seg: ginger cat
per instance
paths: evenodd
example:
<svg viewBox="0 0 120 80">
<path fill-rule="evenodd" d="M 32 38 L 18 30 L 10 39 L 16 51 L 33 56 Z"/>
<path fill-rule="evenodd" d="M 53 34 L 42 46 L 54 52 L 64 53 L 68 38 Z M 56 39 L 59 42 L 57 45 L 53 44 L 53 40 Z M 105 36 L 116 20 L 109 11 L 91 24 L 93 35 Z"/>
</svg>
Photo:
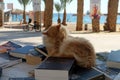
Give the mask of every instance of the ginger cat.
<svg viewBox="0 0 120 80">
<path fill-rule="evenodd" d="M 83 38 L 69 36 L 66 29 L 62 26 L 60 24 L 58 25 L 50 26 L 47 30 L 43 31 L 43 42 L 45 45 L 48 52 L 48 56 L 61 57 L 68 57 L 75 58 L 76 61 L 78 65 L 82 67 L 89 68 L 93 67 L 95 64 L 95 60 L 96 58 L 94 49 L 91 43 L 87 40 Z"/>
</svg>

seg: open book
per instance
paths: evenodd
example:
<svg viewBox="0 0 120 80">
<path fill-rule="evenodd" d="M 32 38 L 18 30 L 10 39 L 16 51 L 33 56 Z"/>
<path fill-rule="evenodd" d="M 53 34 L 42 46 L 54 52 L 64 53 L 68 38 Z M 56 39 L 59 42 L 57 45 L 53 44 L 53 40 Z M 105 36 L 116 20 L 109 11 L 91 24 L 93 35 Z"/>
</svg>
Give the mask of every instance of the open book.
<svg viewBox="0 0 120 80">
<path fill-rule="evenodd" d="M 28 45 L 26 46 L 25 46 L 21 48 L 20 48 L 10 51 L 10 55 L 16 57 L 26 59 L 26 55 L 29 54 L 30 51 L 33 50 L 34 50 L 34 46 L 30 46 Z"/>
</svg>

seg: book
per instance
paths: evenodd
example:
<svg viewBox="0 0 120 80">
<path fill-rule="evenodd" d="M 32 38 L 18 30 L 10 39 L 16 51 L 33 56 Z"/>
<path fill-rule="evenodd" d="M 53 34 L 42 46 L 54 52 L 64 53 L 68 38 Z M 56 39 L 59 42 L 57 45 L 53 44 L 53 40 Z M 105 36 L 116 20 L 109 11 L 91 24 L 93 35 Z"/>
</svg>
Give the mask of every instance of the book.
<svg viewBox="0 0 120 80">
<path fill-rule="evenodd" d="M 8 53 L 2 54 L 0 54 L 0 57 L 5 59 L 8 60 L 14 60 L 21 59 L 16 57 L 10 56 L 10 55 L 9 51 Z"/>
<path fill-rule="evenodd" d="M 0 57 L 0 65 L 1 65 L 10 61 L 10 60 L 5 59 L 5 58 Z"/>
<path fill-rule="evenodd" d="M 8 41 L 8 42 L 2 45 L 3 46 L 7 47 L 11 47 L 15 49 L 17 48 L 21 48 L 22 46 L 15 43 L 11 41 Z"/>
<path fill-rule="evenodd" d="M 46 47 L 43 45 L 37 45 L 39 46 L 35 46 L 35 48 L 38 48 L 44 52 L 47 53 Z"/>
<path fill-rule="evenodd" d="M 29 54 L 30 51 L 33 50 L 34 50 L 34 46 L 30 46 L 28 45 L 21 48 L 18 48 L 14 50 L 10 51 L 10 55 L 16 57 L 26 59 L 26 55 Z"/>
<path fill-rule="evenodd" d="M 22 59 L 16 59 L 18 60 L 14 60 L 0 64 L 0 67 L 4 69 L 15 65 L 21 63 L 22 63 Z"/>
<path fill-rule="evenodd" d="M 106 63 L 107 67 L 113 68 L 117 68 L 120 69 L 120 50 L 116 50 L 118 51 L 111 51 L 108 56 Z"/>
<path fill-rule="evenodd" d="M 42 58 L 42 60 L 44 60 L 46 56 L 42 54 L 34 49 L 33 48 L 30 52 L 29 50 L 29 54 L 27 55 L 29 55 Z"/>
<path fill-rule="evenodd" d="M 97 56 L 96 63 L 97 63 L 95 67 L 97 69 L 104 74 L 106 78 L 109 78 L 105 80 L 114 80 L 114 79 L 118 74 L 120 71 L 120 69 L 116 68 L 113 68 L 107 67 L 106 63 L 107 61 L 108 56 L 110 52 L 101 52 L 97 54 Z"/>
<path fill-rule="evenodd" d="M 9 41 L 5 43 L 1 45 L 0 46 L 0 53 L 4 53 L 9 51 L 14 50 L 18 48 L 21 48 L 22 46 L 10 41 Z"/>
<path fill-rule="evenodd" d="M 39 45 L 35 47 L 35 50 L 41 54 L 42 54 L 46 57 L 48 57 L 46 47 L 43 45 Z"/>
<path fill-rule="evenodd" d="M 9 80 L 36 80 L 34 78 L 30 77 L 22 77 L 24 78 L 20 77 L 18 78 L 9 78 Z"/>
<path fill-rule="evenodd" d="M 69 76 L 72 70 L 72 67 L 74 63 L 74 59 L 70 58 L 55 57 L 49 57 L 45 59 L 38 67 L 38 68 L 35 69 L 35 79 L 38 80 L 69 80 Z"/>
<path fill-rule="evenodd" d="M 38 45 L 40 46 L 36 46 L 35 45 L 34 50 L 30 51 L 28 55 L 26 55 L 26 62 L 31 65 L 36 65 L 41 63 L 47 56 L 46 57 L 47 53 L 45 53 L 46 50 L 44 46 L 42 45 Z"/>
<path fill-rule="evenodd" d="M 2 68 L 0 66 L 0 78 L 2 75 Z"/>
<path fill-rule="evenodd" d="M 120 80 L 120 73 L 118 73 L 118 75 L 113 79 L 116 80 Z"/>
<path fill-rule="evenodd" d="M 14 57 L 9 55 L 9 53 L 4 53 L 6 54 L 0 54 L 0 67 L 3 68 L 7 68 L 13 66 L 22 62 L 23 60 L 19 58 Z"/>
<path fill-rule="evenodd" d="M 95 68 L 94 67 L 89 69 L 88 68 L 84 68 L 77 65 L 76 65 L 73 67 L 72 74 L 70 77 L 70 80 L 105 80 L 105 75 L 99 71 Z"/>
</svg>

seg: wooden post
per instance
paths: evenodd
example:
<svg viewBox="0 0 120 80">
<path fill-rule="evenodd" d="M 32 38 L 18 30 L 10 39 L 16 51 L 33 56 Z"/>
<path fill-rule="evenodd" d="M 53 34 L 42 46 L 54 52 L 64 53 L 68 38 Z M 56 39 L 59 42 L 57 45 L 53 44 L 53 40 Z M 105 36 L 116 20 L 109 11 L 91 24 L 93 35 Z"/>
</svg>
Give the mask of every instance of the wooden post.
<svg viewBox="0 0 120 80">
<path fill-rule="evenodd" d="M 4 5 L 3 0 L 0 0 L 0 6 L 1 4 L 0 13 L 0 27 L 4 26 L 3 25 L 4 19 L 4 14 L 3 7 Z"/>
<path fill-rule="evenodd" d="M 95 18 L 93 19 L 92 20 L 92 28 L 93 32 L 100 32 L 99 22 L 99 18 Z"/>
<path fill-rule="evenodd" d="M 115 32 L 116 30 L 116 23 L 117 19 L 118 11 L 119 0 L 109 0 L 108 5 L 108 15 L 107 22 L 107 26 L 110 32 Z"/>
<path fill-rule="evenodd" d="M 38 25 L 37 29 L 41 31 L 41 11 L 36 11 L 34 14 L 34 21 L 37 21 L 37 25 Z"/>
<path fill-rule="evenodd" d="M 0 27 L 4 26 L 3 25 L 3 10 L 0 10 Z"/>
</svg>

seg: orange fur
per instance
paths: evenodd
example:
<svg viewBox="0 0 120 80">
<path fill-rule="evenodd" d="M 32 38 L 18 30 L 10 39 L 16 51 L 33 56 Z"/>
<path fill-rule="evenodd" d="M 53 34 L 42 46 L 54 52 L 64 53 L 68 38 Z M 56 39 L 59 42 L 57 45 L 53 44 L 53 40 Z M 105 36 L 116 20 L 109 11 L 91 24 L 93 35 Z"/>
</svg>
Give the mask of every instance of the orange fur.
<svg viewBox="0 0 120 80">
<path fill-rule="evenodd" d="M 87 40 L 83 38 L 69 36 L 65 28 L 60 25 L 54 25 L 56 26 L 51 26 L 45 31 L 43 31 L 44 36 L 43 37 L 43 42 L 45 45 L 47 49 L 48 53 L 49 56 L 64 57 L 70 57 L 75 58 L 78 65 L 80 66 L 89 68 L 95 65 L 95 58 L 96 58 L 94 49 L 91 43 Z"/>
</svg>

